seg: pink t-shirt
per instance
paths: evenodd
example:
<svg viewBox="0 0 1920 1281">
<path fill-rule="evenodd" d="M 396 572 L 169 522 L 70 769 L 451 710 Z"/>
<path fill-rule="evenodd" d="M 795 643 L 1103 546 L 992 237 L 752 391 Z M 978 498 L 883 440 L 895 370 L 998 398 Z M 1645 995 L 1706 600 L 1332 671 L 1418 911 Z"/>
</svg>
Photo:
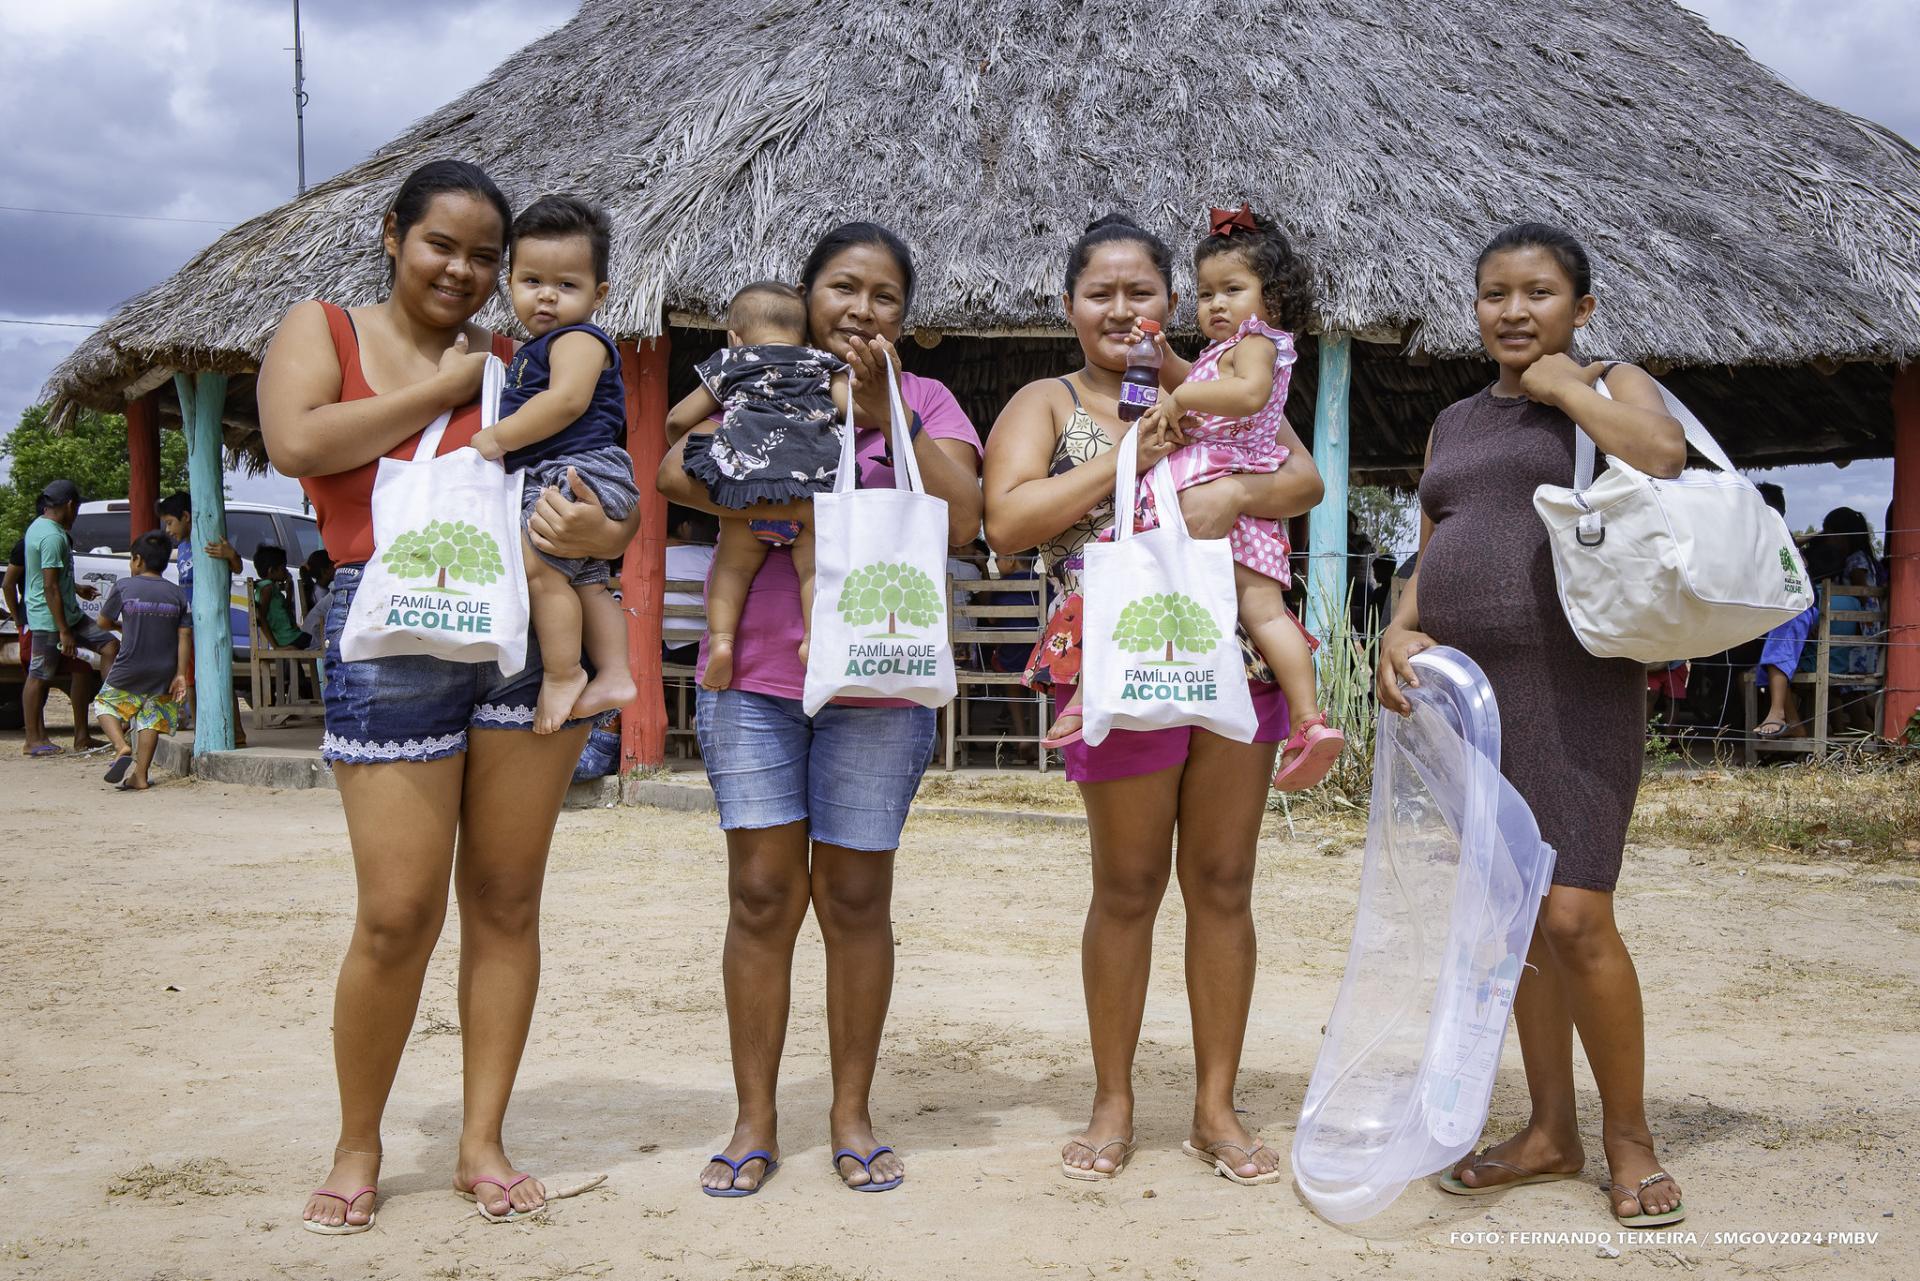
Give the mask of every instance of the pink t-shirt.
<svg viewBox="0 0 1920 1281">
<path fill-rule="evenodd" d="M 796 653 L 803 632 L 798 582 L 789 550 L 772 548 L 748 592 L 736 638 L 733 689 L 797 701 L 803 696 L 805 671 Z M 978 454 L 981 450 L 978 432 L 949 390 L 941 382 L 903 371 L 900 377 L 902 398 L 909 412 L 919 414 L 925 435 L 967 441 Z M 894 469 L 882 461 L 887 433 L 878 429 L 860 429 L 855 443 L 860 486 L 866 488 L 894 485 Z M 848 700 L 849 704 L 876 706 L 913 706 L 904 700 Z M 708 647 L 702 638 L 696 675 L 704 674 Z"/>
</svg>

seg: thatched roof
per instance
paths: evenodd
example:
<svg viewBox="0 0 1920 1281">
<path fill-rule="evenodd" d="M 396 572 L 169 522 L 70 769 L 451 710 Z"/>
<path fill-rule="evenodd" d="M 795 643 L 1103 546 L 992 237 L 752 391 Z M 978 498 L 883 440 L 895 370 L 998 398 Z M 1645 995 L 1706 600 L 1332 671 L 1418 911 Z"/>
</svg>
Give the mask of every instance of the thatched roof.
<svg viewBox="0 0 1920 1281">
<path fill-rule="evenodd" d="M 1667 367 L 1903 361 L 1920 352 L 1920 152 L 1877 126 L 1802 96 L 1671 0 L 1454 0 L 1446 5 L 1325 0 L 967 0 L 685 0 L 671 5 L 585 0 L 578 15 L 358 166 L 226 234 L 174 276 L 126 305 L 54 372 L 50 393 L 107 406 L 156 368 L 253 369 L 284 310 L 305 297 L 365 303 L 381 292 L 380 216 L 403 174 L 428 158 L 457 154 L 486 166 L 517 204 L 543 191 L 570 190 L 604 202 L 616 217 L 614 283 L 602 323 L 625 337 L 710 321 L 740 283 L 793 273 L 815 234 L 843 217 L 875 217 L 907 235 L 921 264 L 914 324 L 961 335 L 1061 333 L 1062 247 L 1092 215 L 1120 206 L 1183 248 L 1200 232 L 1205 205 L 1248 199 L 1280 220 L 1309 258 L 1317 285 L 1316 326 L 1389 341 L 1417 362 L 1478 356 L 1469 303 L 1471 257 L 1493 229 L 1524 216 L 1565 224 L 1590 245 L 1603 304 L 1588 349 Z"/>
</svg>

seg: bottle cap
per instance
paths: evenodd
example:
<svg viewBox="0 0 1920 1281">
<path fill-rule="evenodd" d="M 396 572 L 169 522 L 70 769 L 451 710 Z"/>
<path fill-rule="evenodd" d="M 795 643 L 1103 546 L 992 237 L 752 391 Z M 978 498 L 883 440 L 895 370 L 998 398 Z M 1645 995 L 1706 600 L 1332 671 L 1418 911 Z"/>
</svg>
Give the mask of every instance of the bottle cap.
<svg viewBox="0 0 1920 1281">
<path fill-rule="evenodd" d="M 1145 333 L 1149 335 L 1155 335 L 1161 333 L 1162 325 L 1156 321 L 1143 319 L 1137 322 L 1138 327 Z"/>
</svg>

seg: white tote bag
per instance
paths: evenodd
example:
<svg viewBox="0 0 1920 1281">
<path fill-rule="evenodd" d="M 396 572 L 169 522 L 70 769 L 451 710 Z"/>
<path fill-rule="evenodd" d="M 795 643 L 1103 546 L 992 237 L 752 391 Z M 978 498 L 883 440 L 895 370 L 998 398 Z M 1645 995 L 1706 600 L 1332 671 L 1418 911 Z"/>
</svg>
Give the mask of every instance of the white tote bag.
<svg viewBox="0 0 1920 1281">
<path fill-rule="evenodd" d="M 1114 542 L 1089 542 L 1084 549 L 1082 666 L 1083 738 L 1089 745 L 1099 745 L 1113 728 L 1147 731 L 1192 724 L 1238 742 L 1251 742 L 1256 726 L 1241 649 L 1236 637 L 1237 605 L 1232 557 L 1228 539 L 1196 540 L 1187 531 L 1168 463 L 1163 459 L 1148 474 L 1160 523 L 1154 530 L 1135 534 L 1138 429 L 1133 428 L 1117 447 Z"/>
<path fill-rule="evenodd" d="M 895 374 L 889 361 L 888 380 L 896 489 L 858 489 L 855 432 L 851 403 L 841 431 L 841 456 L 833 491 L 814 495 L 815 578 L 809 654 L 802 708 L 810 717 L 837 697 L 904 699 L 931 708 L 951 702 L 956 689 L 947 604 L 948 503 L 924 491 Z"/>
<path fill-rule="evenodd" d="M 435 457 L 450 416 L 444 413 L 422 432 L 411 460 L 380 459 L 371 501 L 375 555 L 367 562 L 343 629 L 340 648 L 347 662 L 399 655 L 428 655 L 455 662 L 495 662 L 510 676 L 525 667 L 529 614 L 520 529 L 522 473 L 511 473 L 468 447 Z M 505 369 L 500 359 L 488 357 L 481 399 L 482 427 L 496 423 Z"/>
<path fill-rule="evenodd" d="M 1741 475 L 1702 424 L 1678 399 L 1661 386 L 1668 412 L 1683 426 L 1687 442 L 1714 466 L 1687 470 L 1673 480 L 1651 477 L 1614 458 L 1598 481 L 1594 481 L 1595 445 L 1584 431 L 1576 430 L 1576 473 L 1573 488 L 1542 484 L 1535 490 L 1534 505 L 1548 529 L 1559 594 L 1570 626 L 1584 647 L 1596 657 L 1662 662 L 1714 654 L 1754 639 L 1806 610 L 1814 601 L 1811 583 L 1783 518 L 1768 506 L 1754 485 Z M 1603 379 L 1595 388 L 1609 396 Z"/>
</svg>

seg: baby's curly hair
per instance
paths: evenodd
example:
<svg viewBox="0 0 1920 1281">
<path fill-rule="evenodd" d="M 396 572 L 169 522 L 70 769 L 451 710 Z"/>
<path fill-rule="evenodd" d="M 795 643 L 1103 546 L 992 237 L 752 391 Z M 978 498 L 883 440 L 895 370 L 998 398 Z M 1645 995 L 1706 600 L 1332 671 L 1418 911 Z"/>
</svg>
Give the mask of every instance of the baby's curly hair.
<svg viewBox="0 0 1920 1281">
<path fill-rule="evenodd" d="M 1306 327 L 1312 302 L 1308 267 L 1273 221 L 1249 210 L 1256 227 L 1251 231 L 1235 226 L 1225 234 L 1208 235 L 1195 247 L 1193 259 L 1196 270 L 1202 261 L 1226 253 L 1238 253 L 1262 283 L 1263 301 L 1272 320 L 1279 328 L 1296 333 Z"/>
</svg>

